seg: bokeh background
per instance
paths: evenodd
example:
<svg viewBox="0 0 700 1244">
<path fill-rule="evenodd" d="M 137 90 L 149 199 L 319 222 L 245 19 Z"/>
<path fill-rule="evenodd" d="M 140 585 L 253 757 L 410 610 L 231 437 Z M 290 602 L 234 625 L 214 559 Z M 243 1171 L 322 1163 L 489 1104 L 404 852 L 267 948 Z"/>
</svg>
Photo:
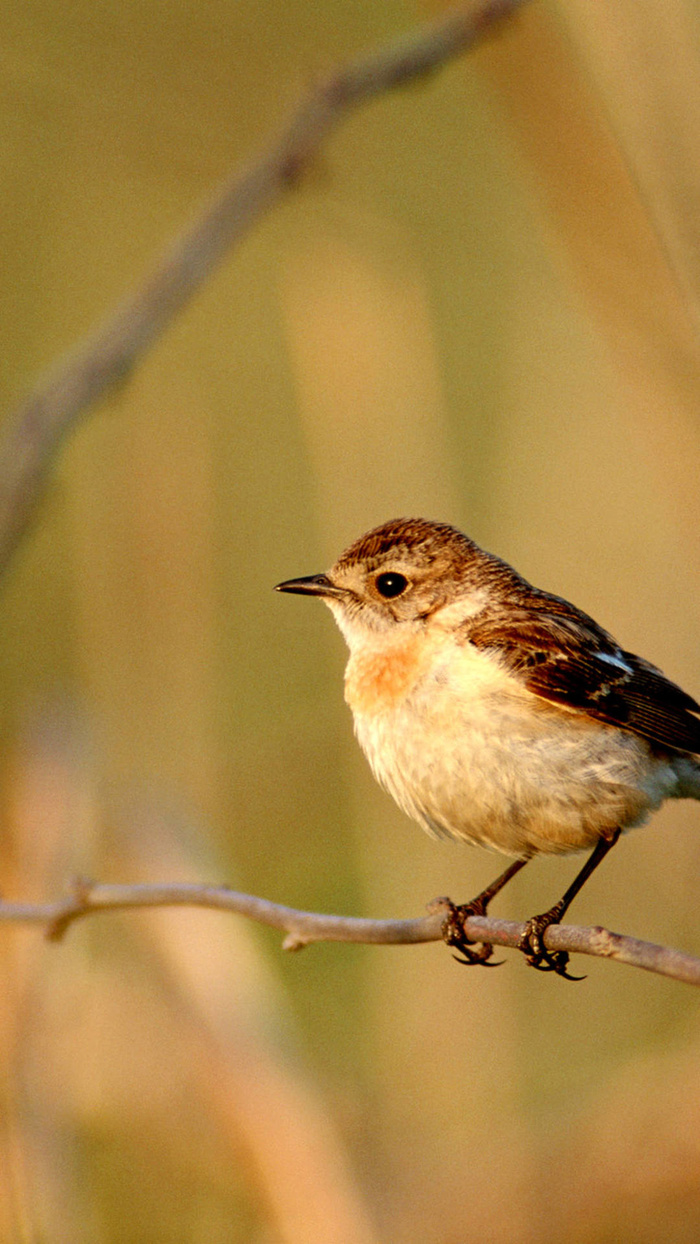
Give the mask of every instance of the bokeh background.
<svg viewBox="0 0 700 1244">
<path fill-rule="evenodd" d="M 277 580 L 324 569 L 365 528 L 402 513 L 453 521 L 537 583 L 571 598 L 689 689 L 700 692 L 700 213 L 700 12 L 693 0 L 536 0 L 517 21 L 457 65 L 360 111 L 335 135 L 300 188 L 261 222 L 145 360 L 66 442 L 35 521 L 6 578 L 0 604 L 2 892 L 10 898 L 52 898 L 78 873 L 110 880 L 221 880 L 292 906 L 357 914 L 415 916 L 438 893 L 466 900 L 500 869 L 500 858 L 425 838 L 374 784 L 356 746 L 342 697 L 343 643 L 325 609 L 271 592 Z M 0 1239 L 13 1241 L 361 1244 L 697 1241 L 700 1231 L 700 997 L 688 987 L 601 961 L 575 962 L 589 975 L 577 985 L 531 972 L 515 953 L 494 973 L 459 969 L 444 948 L 319 946 L 285 956 L 278 935 L 221 913 L 174 911 L 92 917 L 53 946 L 33 927 L 2 926 L 0 941 Z M 127 292 L 224 177 L 272 140 L 311 80 L 438 10 L 397 0 L 177 0 L 3 0 L 0 60 L 1 405 L 6 411 Z M 700 953 L 700 811 L 679 804 L 624 840 L 577 901 L 571 916 Z M 514 882 L 493 911 L 521 919 L 556 900 L 579 862 L 541 859 Z"/>
</svg>

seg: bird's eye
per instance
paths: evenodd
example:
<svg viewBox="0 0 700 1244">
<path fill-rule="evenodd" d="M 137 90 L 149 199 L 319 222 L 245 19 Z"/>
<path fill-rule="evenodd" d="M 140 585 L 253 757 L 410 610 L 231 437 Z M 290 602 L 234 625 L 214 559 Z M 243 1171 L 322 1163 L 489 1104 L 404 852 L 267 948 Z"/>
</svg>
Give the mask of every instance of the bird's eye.
<svg viewBox="0 0 700 1244">
<path fill-rule="evenodd" d="M 378 575 L 375 581 L 376 587 L 381 596 L 388 599 L 397 597 L 403 593 L 408 586 L 408 580 L 404 575 L 397 572 L 386 572 Z"/>
</svg>

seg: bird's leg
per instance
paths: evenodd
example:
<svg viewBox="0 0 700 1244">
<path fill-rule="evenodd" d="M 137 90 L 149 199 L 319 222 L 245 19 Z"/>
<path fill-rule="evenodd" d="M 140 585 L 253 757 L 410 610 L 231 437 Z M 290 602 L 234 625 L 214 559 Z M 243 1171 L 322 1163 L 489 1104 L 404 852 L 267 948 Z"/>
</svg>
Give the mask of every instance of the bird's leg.
<svg viewBox="0 0 700 1244">
<path fill-rule="evenodd" d="M 569 980 L 580 980 L 585 978 L 570 975 L 566 970 L 570 955 L 565 951 L 548 951 L 544 944 L 543 938 L 545 931 L 551 925 L 560 923 L 574 898 L 594 871 L 618 840 L 621 831 L 618 827 L 610 838 L 600 838 L 592 853 L 559 902 L 548 911 L 528 920 L 518 947 L 524 954 L 528 963 L 539 970 L 552 971 Z"/>
<path fill-rule="evenodd" d="M 516 860 L 492 883 L 469 903 L 455 906 L 449 899 L 443 901 L 448 905 L 448 915 L 443 925 L 442 934 L 445 943 L 458 949 L 460 954 L 454 956 L 457 961 L 466 965 L 498 966 L 500 964 L 488 962 L 493 954 L 493 946 L 489 943 L 476 943 L 467 937 L 465 931 L 465 922 L 471 916 L 485 916 L 490 902 L 508 882 L 529 860 L 525 858 Z M 471 949 L 476 945 L 480 946 L 478 950 Z"/>
</svg>

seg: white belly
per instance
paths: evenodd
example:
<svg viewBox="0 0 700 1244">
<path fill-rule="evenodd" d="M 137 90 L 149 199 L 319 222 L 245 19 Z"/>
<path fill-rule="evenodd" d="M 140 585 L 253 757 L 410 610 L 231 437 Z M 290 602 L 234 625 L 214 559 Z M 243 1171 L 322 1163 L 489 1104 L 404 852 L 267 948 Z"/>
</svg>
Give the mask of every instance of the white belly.
<svg viewBox="0 0 700 1244">
<path fill-rule="evenodd" d="M 540 852 L 569 852 L 593 846 L 602 835 L 641 823 L 665 798 L 680 793 L 673 761 L 654 758 L 644 739 L 546 702 L 530 693 L 489 658 L 468 656 L 455 677 L 454 661 L 434 667 L 404 695 L 369 712 L 354 711 L 356 734 L 377 778 L 406 813 L 434 834 L 462 839 L 518 856 Z"/>
</svg>

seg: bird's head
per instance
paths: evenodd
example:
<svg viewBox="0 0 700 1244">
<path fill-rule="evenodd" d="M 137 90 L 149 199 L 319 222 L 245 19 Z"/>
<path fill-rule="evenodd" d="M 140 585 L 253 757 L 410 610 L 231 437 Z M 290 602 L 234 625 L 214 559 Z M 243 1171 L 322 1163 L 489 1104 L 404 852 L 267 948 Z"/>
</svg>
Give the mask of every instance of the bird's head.
<svg viewBox="0 0 700 1244">
<path fill-rule="evenodd" d="M 327 572 L 277 584 L 278 591 L 319 596 L 331 609 L 351 649 L 375 636 L 393 634 L 426 625 L 432 620 L 456 625 L 464 617 L 472 616 L 482 608 L 504 565 L 481 549 L 465 535 L 449 525 L 421 519 L 397 519 L 377 527 L 354 542 Z"/>
</svg>

